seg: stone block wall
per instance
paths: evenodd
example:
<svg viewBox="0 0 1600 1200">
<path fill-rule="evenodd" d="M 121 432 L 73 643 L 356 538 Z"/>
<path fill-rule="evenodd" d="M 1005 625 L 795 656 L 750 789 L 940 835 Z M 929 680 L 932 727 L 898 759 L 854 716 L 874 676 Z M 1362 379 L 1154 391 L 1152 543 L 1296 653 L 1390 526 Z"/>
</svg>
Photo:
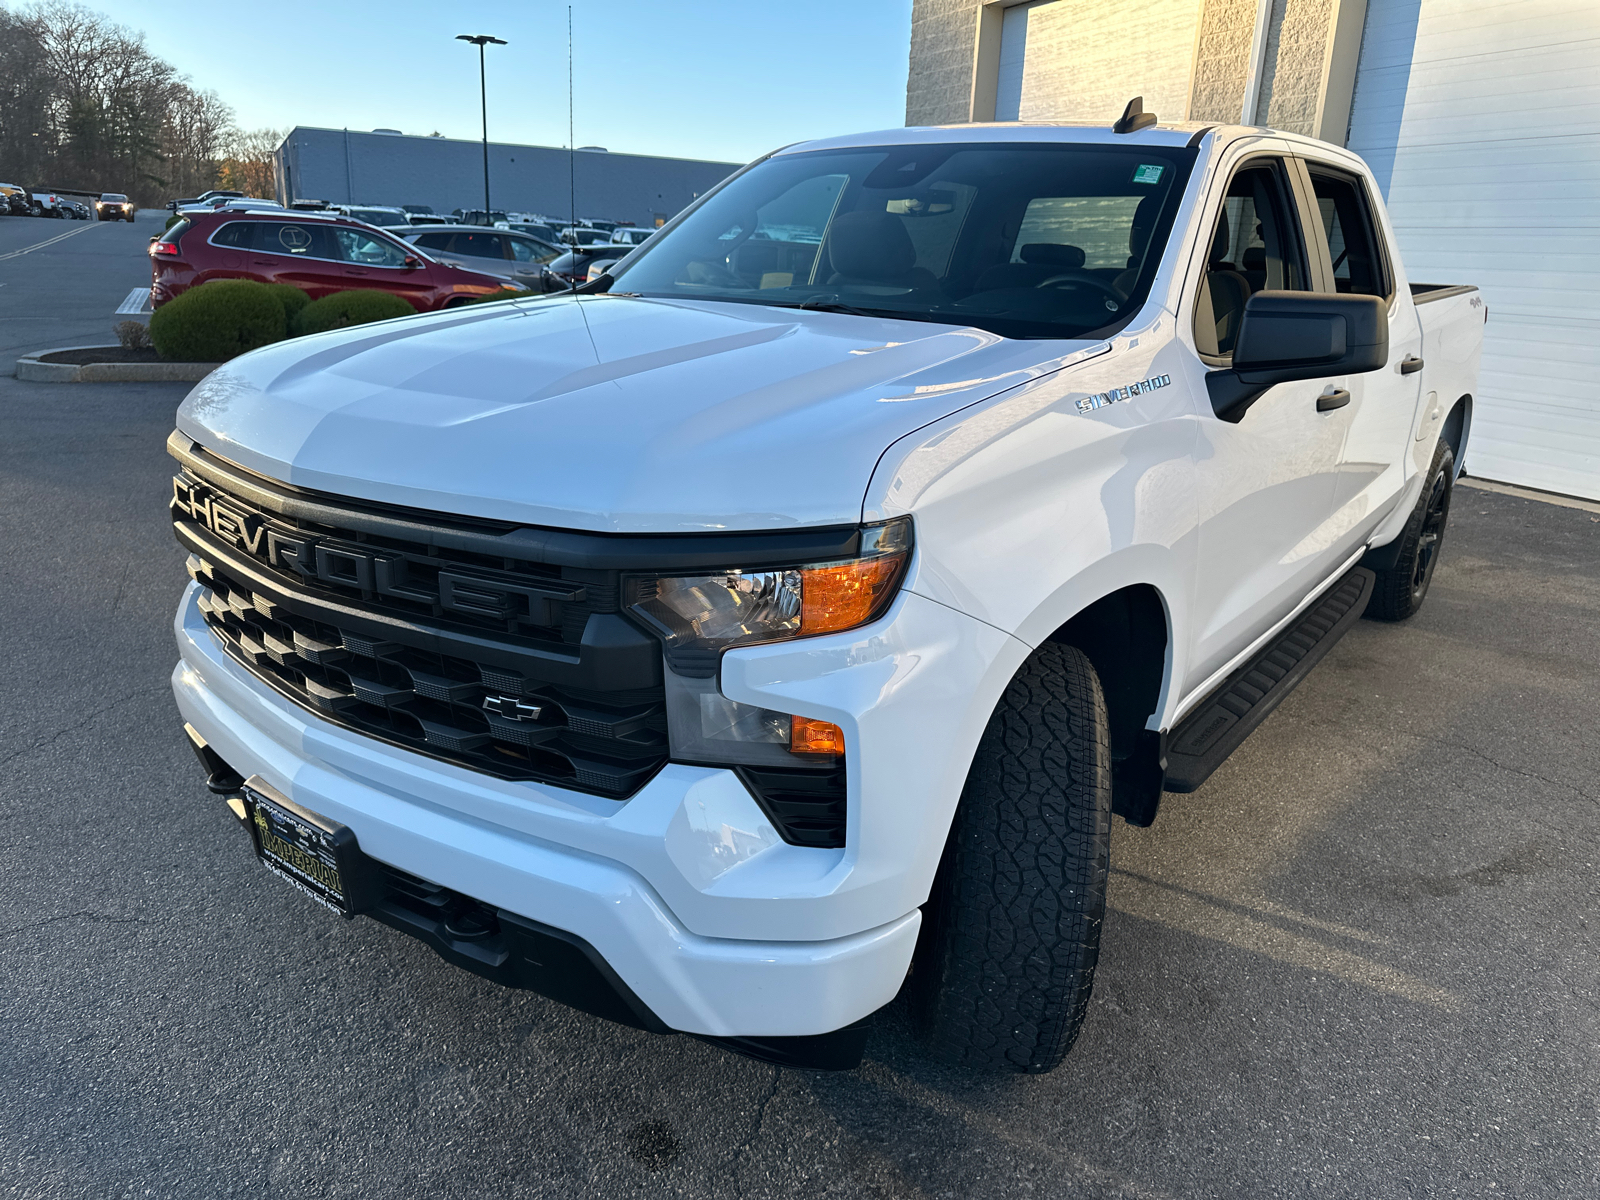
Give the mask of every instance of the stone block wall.
<svg viewBox="0 0 1600 1200">
<path fill-rule="evenodd" d="M 981 0 L 915 0 L 912 19 L 906 117 L 907 126 L 959 123 L 969 120 L 978 18 Z"/>
<path fill-rule="evenodd" d="M 1131 96 L 1144 93 L 1147 108 L 1166 120 L 1239 123 L 1249 75 L 1258 0 L 1058 0 L 1036 6 L 1029 15 L 1029 67 L 1024 79 L 1020 115 L 1023 120 L 1111 121 Z M 1338 9 L 1354 5 L 1356 42 L 1363 8 L 1354 0 L 1271 0 L 1264 69 L 1252 122 L 1316 136 L 1330 69 L 1329 43 Z M 960 123 L 971 119 L 982 0 L 914 0 L 907 97 L 907 125 Z"/>
</svg>

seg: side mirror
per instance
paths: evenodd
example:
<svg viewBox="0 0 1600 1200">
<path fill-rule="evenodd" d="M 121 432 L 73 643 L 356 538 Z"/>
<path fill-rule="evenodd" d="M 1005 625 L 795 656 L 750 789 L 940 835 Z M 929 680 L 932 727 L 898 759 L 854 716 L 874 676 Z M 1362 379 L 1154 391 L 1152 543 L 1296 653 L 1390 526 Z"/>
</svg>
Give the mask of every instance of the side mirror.
<svg viewBox="0 0 1600 1200">
<path fill-rule="evenodd" d="M 1212 371 L 1205 377 L 1214 412 L 1224 421 L 1236 424 L 1267 389 L 1279 383 L 1380 370 L 1388 361 L 1387 307 L 1382 299 L 1369 296 L 1262 290 L 1251 297 L 1246 305 L 1234 349 L 1232 369 Z"/>
<path fill-rule="evenodd" d="M 409 269 L 419 268 L 422 264 L 421 259 L 414 255 L 406 255 L 404 259 L 404 266 Z"/>
</svg>

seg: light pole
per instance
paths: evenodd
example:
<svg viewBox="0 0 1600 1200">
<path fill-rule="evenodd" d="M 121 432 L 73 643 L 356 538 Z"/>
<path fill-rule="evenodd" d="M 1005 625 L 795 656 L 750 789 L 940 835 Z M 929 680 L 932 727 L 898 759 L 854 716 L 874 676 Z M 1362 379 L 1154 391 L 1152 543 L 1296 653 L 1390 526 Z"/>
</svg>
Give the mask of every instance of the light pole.
<svg viewBox="0 0 1600 1200">
<path fill-rule="evenodd" d="M 486 85 L 484 47 L 489 44 L 502 45 L 508 44 L 505 40 L 487 35 L 457 35 L 457 39 L 476 45 L 480 52 L 480 92 L 482 108 L 483 136 L 483 159 L 485 195 L 484 202 L 484 224 L 492 225 L 489 182 L 489 165 L 487 131 Z"/>
</svg>

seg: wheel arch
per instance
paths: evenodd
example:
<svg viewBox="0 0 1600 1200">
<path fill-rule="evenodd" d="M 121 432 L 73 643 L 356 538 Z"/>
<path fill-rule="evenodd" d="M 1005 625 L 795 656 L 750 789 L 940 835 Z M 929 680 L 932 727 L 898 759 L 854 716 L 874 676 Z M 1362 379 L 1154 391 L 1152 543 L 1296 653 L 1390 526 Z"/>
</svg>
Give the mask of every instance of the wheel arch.
<svg viewBox="0 0 1600 1200">
<path fill-rule="evenodd" d="M 1113 777 L 1113 812 L 1133 824 L 1148 826 L 1154 819 L 1162 790 L 1164 767 L 1161 732 L 1148 727 L 1161 712 L 1172 674 L 1174 640 L 1172 615 L 1163 591 L 1149 582 L 1127 584 L 1095 599 L 1055 629 L 1046 640 L 1073 646 L 1085 653 L 1099 678 L 1106 703 L 1112 741 Z"/>
<path fill-rule="evenodd" d="M 1440 439 L 1450 445 L 1454 456 L 1456 477 L 1462 473 L 1465 451 L 1470 434 L 1473 404 L 1473 396 L 1469 393 L 1458 397 L 1441 428 Z"/>
</svg>

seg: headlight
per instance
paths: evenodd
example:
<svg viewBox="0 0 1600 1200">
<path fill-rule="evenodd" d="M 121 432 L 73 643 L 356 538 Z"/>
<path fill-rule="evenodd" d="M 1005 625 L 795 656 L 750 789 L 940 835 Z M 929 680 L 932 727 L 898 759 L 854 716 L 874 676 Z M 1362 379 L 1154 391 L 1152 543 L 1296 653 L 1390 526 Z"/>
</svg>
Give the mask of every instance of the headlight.
<svg viewBox="0 0 1600 1200">
<path fill-rule="evenodd" d="M 626 582 L 629 609 L 659 633 L 675 665 L 688 666 L 694 659 L 714 656 L 733 646 L 842 631 L 868 623 L 883 613 L 897 592 L 913 545 L 910 519 L 904 518 L 863 529 L 859 556 L 847 560 L 752 571 L 735 568 L 693 575 L 631 578 Z"/>
<path fill-rule="evenodd" d="M 748 705 L 728 699 L 719 692 L 716 666 L 727 648 L 842 631 L 866 624 L 884 614 L 899 590 L 912 549 L 911 520 L 904 518 L 863 529 L 859 554 L 850 559 L 759 570 L 729 569 L 690 575 L 628 577 L 624 583 L 627 608 L 663 640 L 671 756 L 675 761 L 760 766 L 831 768 L 843 760 L 845 745 L 843 731 L 829 722 Z"/>
</svg>

